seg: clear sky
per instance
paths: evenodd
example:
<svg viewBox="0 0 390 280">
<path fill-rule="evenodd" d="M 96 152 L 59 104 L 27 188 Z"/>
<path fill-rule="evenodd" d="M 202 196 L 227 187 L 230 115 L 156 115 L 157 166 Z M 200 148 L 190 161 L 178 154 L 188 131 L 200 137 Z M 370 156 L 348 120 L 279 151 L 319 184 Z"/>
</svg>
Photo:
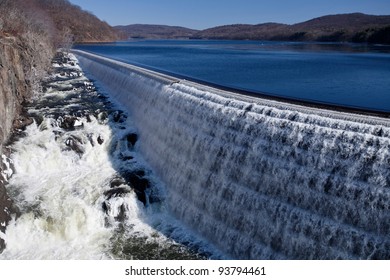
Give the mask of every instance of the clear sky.
<svg viewBox="0 0 390 280">
<path fill-rule="evenodd" d="M 91 12 L 111 25 L 123 25 L 139 23 L 146 24 L 155 24 L 174 25 L 197 29 L 203 29 L 220 25 L 240 23 L 244 23 L 255 24 L 267 22 L 275 22 L 291 24 L 308 20 L 315 17 L 331 14 L 359 12 L 377 15 L 390 15 L 390 0 L 70 0 L 70 2 L 77 5 L 86 10 Z"/>
</svg>

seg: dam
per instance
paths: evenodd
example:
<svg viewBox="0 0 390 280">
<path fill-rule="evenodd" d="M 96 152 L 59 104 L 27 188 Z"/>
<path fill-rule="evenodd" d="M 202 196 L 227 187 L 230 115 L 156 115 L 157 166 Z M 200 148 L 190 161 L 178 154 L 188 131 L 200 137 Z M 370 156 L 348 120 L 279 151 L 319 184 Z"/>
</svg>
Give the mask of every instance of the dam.
<svg viewBox="0 0 390 280">
<path fill-rule="evenodd" d="M 83 70 L 118 103 L 127 110 L 137 129 L 140 153 L 166 187 L 165 199 L 170 213 L 188 227 L 226 254 L 236 259 L 390 259 L 390 122 L 388 118 L 310 107 L 273 100 L 242 95 L 173 77 L 89 53 L 75 50 L 75 54 Z"/>
</svg>

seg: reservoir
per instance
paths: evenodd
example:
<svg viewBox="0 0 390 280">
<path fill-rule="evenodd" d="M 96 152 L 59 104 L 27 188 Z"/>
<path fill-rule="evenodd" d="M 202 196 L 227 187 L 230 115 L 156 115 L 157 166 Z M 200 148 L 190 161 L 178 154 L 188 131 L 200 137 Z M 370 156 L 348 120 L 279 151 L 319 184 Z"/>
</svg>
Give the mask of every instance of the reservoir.
<svg viewBox="0 0 390 280">
<path fill-rule="evenodd" d="M 371 110 L 390 112 L 390 46 L 353 44 L 284 42 L 189 40 L 137 40 L 133 41 L 104 44 L 94 44 L 80 45 L 76 48 L 125 62 L 149 68 L 175 76 L 251 92 L 312 102 L 338 105 Z"/>
</svg>

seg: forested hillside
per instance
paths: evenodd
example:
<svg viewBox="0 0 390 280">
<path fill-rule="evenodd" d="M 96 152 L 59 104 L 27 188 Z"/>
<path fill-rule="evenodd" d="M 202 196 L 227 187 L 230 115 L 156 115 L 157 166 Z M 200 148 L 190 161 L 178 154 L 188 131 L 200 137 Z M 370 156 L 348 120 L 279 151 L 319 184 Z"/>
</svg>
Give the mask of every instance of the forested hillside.
<svg viewBox="0 0 390 280">
<path fill-rule="evenodd" d="M 121 35 L 124 39 L 135 38 L 141 38 L 156 39 L 161 38 L 174 39 L 187 38 L 193 36 L 198 30 L 175 26 L 160 25 L 138 24 L 131 24 L 133 25 L 119 26 L 114 27 Z"/>
<path fill-rule="evenodd" d="M 330 15 L 317 18 L 304 22 L 291 25 L 274 23 L 269 23 L 254 25 L 245 24 L 240 24 L 220 26 L 203 30 L 193 35 L 192 38 L 201 39 L 227 39 L 242 40 L 246 39 L 257 40 L 303 41 L 338 42 L 361 42 L 390 44 L 390 16 L 377 16 L 358 13 L 349 14 Z"/>
</svg>

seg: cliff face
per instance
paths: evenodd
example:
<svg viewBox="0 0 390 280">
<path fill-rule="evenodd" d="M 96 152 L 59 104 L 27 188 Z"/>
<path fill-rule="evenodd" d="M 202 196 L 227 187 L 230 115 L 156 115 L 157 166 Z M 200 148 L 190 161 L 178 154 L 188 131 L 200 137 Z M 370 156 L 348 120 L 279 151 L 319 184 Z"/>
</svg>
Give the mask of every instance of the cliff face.
<svg viewBox="0 0 390 280">
<path fill-rule="evenodd" d="M 0 231 L 4 231 L 5 227 L 10 219 L 11 202 L 8 198 L 4 186 L 7 180 L 7 176 L 5 173 L 8 167 L 6 161 L 7 152 L 4 146 L 12 131 L 21 128 L 29 122 L 22 114 L 23 108 L 23 103 L 27 101 L 32 96 L 33 88 L 45 72 L 46 67 L 48 66 L 53 52 L 49 42 L 38 40 L 31 40 L 28 44 L 20 39 L 13 37 L 4 37 L 0 39 L 0 151 L 2 151 L 2 156 L 0 166 Z M 0 238 L 0 252 L 3 245 L 3 240 Z"/>
</svg>

